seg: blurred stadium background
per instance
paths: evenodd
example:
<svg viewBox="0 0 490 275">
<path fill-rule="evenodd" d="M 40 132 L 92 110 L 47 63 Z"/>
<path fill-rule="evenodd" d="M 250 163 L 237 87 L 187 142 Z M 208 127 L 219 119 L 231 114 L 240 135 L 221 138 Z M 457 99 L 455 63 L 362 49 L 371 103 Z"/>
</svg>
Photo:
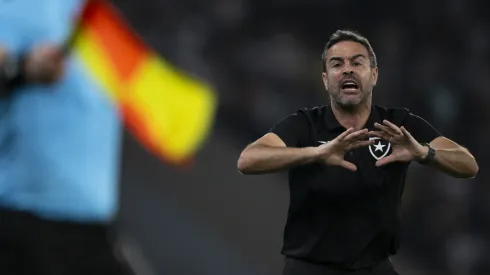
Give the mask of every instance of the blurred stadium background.
<svg viewBox="0 0 490 275">
<path fill-rule="evenodd" d="M 288 204 L 288 192 L 285 174 L 251 177 L 244 177 L 236 171 L 236 161 L 241 149 L 267 131 L 278 119 L 303 107 L 324 104 L 328 98 L 322 87 L 320 57 L 329 35 L 338 28 L 356 29 L 370 39 L 379 60 L 380 76 L 374 95 L 376 104 L 404 106 L 427 119 L 445 135 L 468 147 L 476 156 L 482 170 L 477 179 L 470 181 L 456 180 L 416 165 L 411 167 L 404 198 L 404 235 L 401 252 L 393 259 L 402 275 L 477 275 L 490 274 L 490 193 L 488 167 L 490 156 L 487 138 L 490 124 L 490 114 L 486 103 L 490 98 L 490 22 L 486 2 L 474 0 L 445 0 L 379 1 L 355 0 L 138 0 L 112 1 L 138 33 L 165 58 L 182 69 L 206 80 L 214 86 L 219 97 L 219 108 L 212 132 L 190 168 L 181 168 L 167 165 L 141 148 L 129 134 L 125 136 L 121 180 L 121 208 L 118 223 L 126 252 L 138 274 L 201 275 L 269 275 L 280 274 L 283 259 L 280 253 L 282 233 Z"/>
</svg>

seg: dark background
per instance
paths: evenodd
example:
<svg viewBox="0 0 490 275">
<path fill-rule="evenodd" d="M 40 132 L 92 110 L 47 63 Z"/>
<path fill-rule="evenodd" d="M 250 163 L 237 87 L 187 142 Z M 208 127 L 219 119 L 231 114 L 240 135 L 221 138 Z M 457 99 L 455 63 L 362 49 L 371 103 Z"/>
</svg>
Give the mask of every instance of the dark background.
<svg viewBox="0 0 490 275">
<path fill-rule="evenodd" d="M 129 135 L 125 137 L 121 181 L 121 213 L 118 221 L 127 254 L 138 274 L 203 275 L 279 275 L 282 266 L 281 243 L 288 202 L 288 192 L 285 175 L 243 176 L 236 171 L 236 162 L 242 148 L 265 133 L 277 120 L 301 108 L 325 104 L 328 97 L 322 86 L 320 57 L 329 35 L 339 28 L 357 29 L 370 40 L 378 57 L 380 77 L 373 96 L 376 104 L 407 107 L 430 122 L 446 136 L 469 148 L 479 161 L 480 173 L 476 179 L 470 181 L 454 179 L 415 164 L 410 169 L 404 197 L 404 232 L 401 252 L 393 258 L 401 274 L 490 275 L 490 195 L 488 164 L 490 157 L 487 139 L 490 116 L 488 110 L 490 75 L 490 30 L 489 9 L 484 1 L 443 0 L 381 1 L 353 0 L 185 0 L 118 0 L 115 4 L 143 38 L 163 56 L 186 71 L 209 81 L 217 90 L 220 100 L 219 110 L 211 136 L 197 156 L 196 165 L 188 169 L 171 167 L 145 152 Z"/>
</svg>

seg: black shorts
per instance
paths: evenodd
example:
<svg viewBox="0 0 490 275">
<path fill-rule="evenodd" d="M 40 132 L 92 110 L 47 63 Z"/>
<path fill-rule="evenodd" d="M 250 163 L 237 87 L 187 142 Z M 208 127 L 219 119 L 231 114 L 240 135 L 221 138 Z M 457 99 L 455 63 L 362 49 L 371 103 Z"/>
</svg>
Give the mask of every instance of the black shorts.
<svg viewBox="0 0 490 275">
<path fill-rule="evenodd" d="M 354 271 L 348 270 L 342 270 L 330 267 L 326 265 L 316 264 L 289 257 L 285 257 L 285 264 L 282 275 L 399 275 L 394 269 L 390 259 L 387 259 L 376 266 L 369 268 L 361 270 Z"/>
<path fill-rule="evenodd" d="M 116 247 L 114 238 L 108 225 L 96 224 L 82 224 L 48 221 L 27 213 L 0 209 L 0 274 L 5 275 L 108 275 L 132 275 L 131 271 Z"/>
</svg>

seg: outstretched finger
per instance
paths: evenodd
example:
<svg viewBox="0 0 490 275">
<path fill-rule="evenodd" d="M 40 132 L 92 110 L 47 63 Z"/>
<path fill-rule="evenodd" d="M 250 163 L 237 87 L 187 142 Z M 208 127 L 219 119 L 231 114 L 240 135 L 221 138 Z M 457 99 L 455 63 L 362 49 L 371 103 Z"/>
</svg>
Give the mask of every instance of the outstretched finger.
<svg viewBox="0 0 490 275">
<path fill-rule="evenodd" d="M 403 134 L 402 133 L 399 127 L 387 120 L 383 120 L 383 124 L 389 127 L 390 130 L 398 134 L 399 135 Z"/>
<path fill-rule="evenodd" d="M 352 127 L 348 129 L 342 133 L 337 137 L 338 140 L 342 140 L 354 131 L 354 128 Z"/>
<path fill-rule="evenodd" d="M 400 126 L 400 129 L 405 137 L 411 139 L 413 139 L 413 137 L 403 125 L 401 128 Z"/>
<path fill-rule="evenodd" d="M 363 141 L 360 141 L 356 142 L 349 148 L 350 150 L 359 148 L 364 147 L 371 145 L 375 143 L 375 140 L 367 140 Z"/>
<path fill-rule="evenodd" d="M 390 139 L 391 135 L 388 135 L 381 131 L 370 131 L 369 134 L 369 136 L 372 136 L 380 138 L 388 141 Z"/>
<path fill-rule="evenodd" d="M 364 139 L 367 137 L 369 132 L 368 129 L 364 129 L 351 133 L 344 138 L 344 140 L 349 141 L 354 141 Z"/>
<path fill-rule="evenodd" d="M 344 160 L 340 162 L 339 166 L 340 166 L 351 171 L 357 171 L 357 167 L 352 163 Z"/>
<path fill-rule="evenodd" d="M 391 155 L 384 157 L 377 161 L 375 165 L 378 167 L 386 165 L 393 162 L 397 161 L 396 157 L 394 155 Z"/>
<path fill-rule="evenodd" d="M 388 127 L 384 125 L 377 123 L 375 123 L 374 127 L 386 134 L 390 136 L 394 136 L 398 134 L 397 133 Z"/>
</svg>

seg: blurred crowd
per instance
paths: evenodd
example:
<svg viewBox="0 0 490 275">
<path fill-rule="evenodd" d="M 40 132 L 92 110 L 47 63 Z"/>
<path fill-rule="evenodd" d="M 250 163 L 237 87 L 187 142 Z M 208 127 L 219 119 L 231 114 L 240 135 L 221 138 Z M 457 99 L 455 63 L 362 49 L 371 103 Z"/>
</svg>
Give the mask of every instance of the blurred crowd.
<svg viewBox="0 0 490 275">
<path fill-rule="evenodd" d="M 469 148 L 475 154 L 480 165 L 480 173 L 477 179 L 468 182 L 450 178 L 413 165 L 407 184 L 404 211 L 404 235 L 403 243 L 405 254 L 426 268 L 459 275 L 472 274 L 487 274 L 490 269 L 490 193 L 488 167 L 490 156 L 486 138 L 490 122 L 490 113 L 486 104 L 490 98 L 490 22 L 483 1 L 441 0 L 383 1 L 347 0 L 194 0 L 180 1 L 174 0 L 144 1 L 118 0 L 117 5 L 146 41 L 171 61 L 185 70 L 211 82 L 219 92 L 220 106 L 216 126 L 226 130 L 239 147 L 263 134 L 280 118 L 299 109 L 327 103 L 328 99 L 321 80 L 321 54 L 330 34 L 337 29 L 353 29 L 368 37 L 378 57 L 380 77 L 374 92 L 375 103 L 382 105 L 402 106 L 425 118 L 446 136 Z"/>
</svg>

